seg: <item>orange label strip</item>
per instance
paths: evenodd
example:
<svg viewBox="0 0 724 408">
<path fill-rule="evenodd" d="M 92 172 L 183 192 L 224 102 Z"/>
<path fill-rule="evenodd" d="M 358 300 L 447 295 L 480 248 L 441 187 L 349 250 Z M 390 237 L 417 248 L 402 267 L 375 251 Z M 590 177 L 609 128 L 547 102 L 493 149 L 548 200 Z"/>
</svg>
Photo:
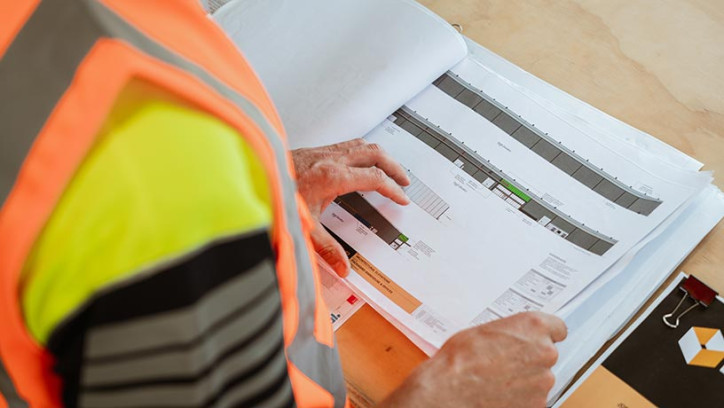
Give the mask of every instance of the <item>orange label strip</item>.
<svg viewBox="0 0 724 408">
<path fill-rule="evenodd" d="M 349 261 L 353 269 L 358 273 L 369 283 L 393 302 L 408 313 L 410 314 L 422 304 L 421 302 L 394 282 L 386 275 L 380 271 L 366 259 L 359 254 L 355 254 Z"/>
</svg>

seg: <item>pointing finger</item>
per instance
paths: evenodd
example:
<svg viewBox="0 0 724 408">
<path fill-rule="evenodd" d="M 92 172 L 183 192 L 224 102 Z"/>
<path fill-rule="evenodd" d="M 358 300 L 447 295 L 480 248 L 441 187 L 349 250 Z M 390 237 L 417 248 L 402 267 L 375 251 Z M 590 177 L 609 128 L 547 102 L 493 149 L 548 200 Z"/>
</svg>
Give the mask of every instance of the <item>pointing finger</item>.
<svg viewBox="0 0 724 408">
<path fill-rule="evenodd" d="M 330 152 L 342 152 L 356 147 L 365 145 L 367 143 L 364 139 L 360 138 L 356 138 L 351 140 L 335 144 L 322 147 L 321 149 Z"/>
<path fill-rule="evenodd" d="M 342 195 L 354 191 L 375 191 L 401 205 L 406 205 L 410 203 L 409 199 L 399 185 L 394 181 L 381 169 L 376 167 L 363 168 L 347 167 L 345 171 L 337 178 L 338 188 L 338 195 Z"/>
<path fill-rule="evenodd" d="M 381 169 L 399 185 L 406 186 L 411 184 L 406 170 L 398 163 L 377 144 L 367 144 L 358 146 L 349 150 L 345 155 L 345 160 L 347 165 L 355 167 L 377 167 Z"/>
<path fill-rule="evenodd" d="M 545 313 L 535 312 L 531 314 L 535 316 L 533 317 L 541 320 L 545 329 L 553 342 L 560 342 L 564 340 L 567 336 L 567 328 L 565 322 L 561 319 L 553 315 Z"/>
<path fill-rule="evenodd" d="M 335 271 L 340 277 L 346 277 L 349 273 L 349 262 L 345 252 L 341 245 L 328 233 L 322 225 L 318 222 L 315 228 L 311 233 L 311 237 L 315 250 Z"/>
</svg>

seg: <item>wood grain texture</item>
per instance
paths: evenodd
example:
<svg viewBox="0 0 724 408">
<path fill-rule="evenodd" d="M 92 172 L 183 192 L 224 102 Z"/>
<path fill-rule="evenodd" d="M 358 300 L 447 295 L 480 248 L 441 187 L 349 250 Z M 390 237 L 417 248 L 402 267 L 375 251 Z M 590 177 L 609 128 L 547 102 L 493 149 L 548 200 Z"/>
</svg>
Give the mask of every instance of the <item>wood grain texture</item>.
<svg viewBox="0 0 724 408">
<path fill-rule="evenodd" d="M 724 2 L 706 0 L 420 0 L 423 4 L 449 21 L 463 26 L 465 35 L 540 78 L 607 113 L 650 134 L 705 163 L 705 169 L 715 171 L 715 184 L 724 189 Z M 372 309 L 366 307 L 339 330 L 338 336 L 345 373 L 350 384 L 369 400 L 363 406 L 380 400 L 400 383 L 409 372 L 426 357 Z M 720 224 L 698 247 L 679 269 L 698 276 L 724 294 L 724 224 Z"/>
</svg>

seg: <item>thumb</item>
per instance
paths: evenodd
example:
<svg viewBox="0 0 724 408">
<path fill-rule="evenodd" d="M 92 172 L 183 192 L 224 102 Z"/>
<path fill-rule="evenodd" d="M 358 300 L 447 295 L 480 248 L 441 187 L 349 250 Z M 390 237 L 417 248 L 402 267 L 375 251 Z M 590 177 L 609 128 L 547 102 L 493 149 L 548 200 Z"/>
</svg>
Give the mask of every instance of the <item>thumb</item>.
<svg viewBox="0 0 724 408">
<path fill-rule="evenodd" d="M 312 242 L 315 250 L 335 271 L 340 277 L 346 277 L 349 273 L 349 262 L 345 252 L 341 245 L 333 238 L 318 221 L 315 228 L 311 233 Z"/>
</svg>

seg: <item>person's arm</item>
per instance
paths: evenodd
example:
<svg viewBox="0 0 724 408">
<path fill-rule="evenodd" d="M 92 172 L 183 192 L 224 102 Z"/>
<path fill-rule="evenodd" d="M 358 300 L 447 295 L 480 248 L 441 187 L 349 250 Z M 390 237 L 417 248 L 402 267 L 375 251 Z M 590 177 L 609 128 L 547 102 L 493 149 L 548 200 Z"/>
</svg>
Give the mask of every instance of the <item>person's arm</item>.
<svg viewBox="0 0 724 408">
<path fill-rule="evenodd" d="M 315 249 L 332 268 L 341 276 L 348 276 L 349 262 L 342 247 L 324 228 L 318 220 L 320 215 L 336 197 L 356 191 L 375 191 L 401 205 L 409 205 L 409 200 L 401 187 L 409 185 L 410 181 L 404 168 L 392 159 L 378 144 L 370 144 L 362 139 L 356 139 L 343 143 L 315 148 L 300 149 L 292 151 L 292 155 L 298 182 L 298 189 L 305 201 L 312 215 L 317 222 L 311 236 Z"/>
<path fill-rule="evenodd" d="M 122 93 L 95 145 L 54 210 L 26 266 L 22 296 L 25 321 L 36 342 L 47 348 L 54 361 L 54 369 L 62 383 L 62 399 L 65 406 L 291 406 L 294 402 L 284 347 L 282 310 L 275 254 L 270 238 L 273 214 L 265 171 L 243 137 L 220 120 L 176 102 L 154 88 L 134 84 Z"/>
<path fill-rule="evenodd" d="M 527 313 L 517 315 L 460 332 L 449 340 L 435 356 L 417 368 L 409 378 L 381 404 L 381 408 L 402 407 L 473 407 L 540 408 L 545 406 L 547 395 L 555 382 L 551 369 L 559 356 L 553 343 L 562 341 L 567 335 L 565 324 L 556 317 L 540 313 Z M 409 184 L 405 170 L 378 146 L 358 139 L 345 143 L 318 148 L 294 150 L 292 154 L 298 178 L 299 189 L 316 220 L 335 197 L 358 190 L 374 190 L 400 204 L 407 204 L 409 201 L 400 187 Z M 349 266 L 345 252 L 317 221 L 317 227 L 312 236 L 316 250 L 342 277 L 347 275 Z"/>
<path fill-rule="evenodd" d="M 559 358 L 554 343 L 564 340 L 567 334 L 565 323 L 556 317 L 538 312 L 519 314 L 470 329 L 459 333 L 450 339 L 433 358 L 422 364 L 381 404 L 379 408 L 406 407 L 468 407 L 491 408 L 495 407 L 518 408 L 545 408 L 547 396 L 555 381 L 551 368 Z"/>
</svg>

